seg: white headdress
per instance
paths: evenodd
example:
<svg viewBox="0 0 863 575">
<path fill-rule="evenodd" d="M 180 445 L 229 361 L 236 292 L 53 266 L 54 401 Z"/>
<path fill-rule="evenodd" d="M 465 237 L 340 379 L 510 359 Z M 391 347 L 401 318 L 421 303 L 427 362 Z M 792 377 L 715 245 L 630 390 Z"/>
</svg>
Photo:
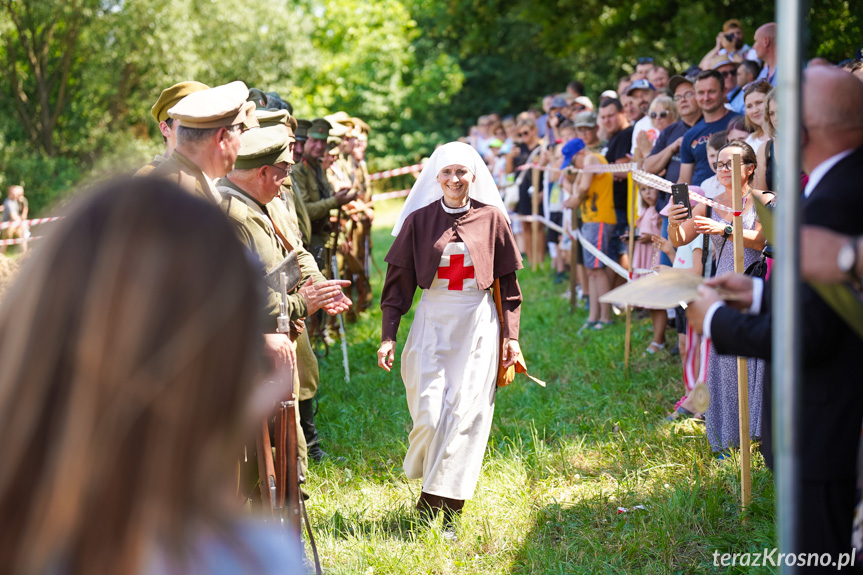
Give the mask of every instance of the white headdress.
<svg viewBox="0 0 863 575">
<path fill-rule="evenodd" d="M 485 204 L 499 208 L 509 222 L 507 212 L 496 184 L 484 161 L 476 150 L 468 144 L 457 142 L 450 142 L 436 149 L 429 160 L 424 166 L 420 175 L 411 190 L 400 213 L 392 232 L 393 236 L 397 236 L 405 220 L 409 214 L 443 197 L 443 191 L 437 177 L 442 168 L 452 165 L 463 165 L 475 175 L 475 181 L 470 185 L 468 193 L 469 197 Z"/>
</svg>

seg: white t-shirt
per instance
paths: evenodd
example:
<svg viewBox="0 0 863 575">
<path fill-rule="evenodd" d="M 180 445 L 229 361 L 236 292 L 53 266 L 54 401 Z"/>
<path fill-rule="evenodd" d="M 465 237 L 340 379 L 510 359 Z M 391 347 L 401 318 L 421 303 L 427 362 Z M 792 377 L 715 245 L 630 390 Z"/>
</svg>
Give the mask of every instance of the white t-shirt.
<svg viewBox="0 0 863 575">
<path fill-rule="evenodd" d="M 700 185 L 706 198 L 712 199 L 719 195 L 725 191 L 724 187 L 719 183 L 716 174 L 703 181 Z"/>
<path fill-rule="evenodd" d="M 660 132 L 654 128 L 651 118 L 646 114 L 642 119 L 638 120 L 634 126 L 632 136 L 631 151 L 630 153 L 634 155 L 637 147 L 637 138 L 640 132 L 653 130 L 657 135 L 651 139 L 654 141 Z"/>
<path fill-rule="evenodd" d="M 693 252 L 694 249 L 702 249 L 703 245 L 703 234 L 699 234 L 689 243 L 677 248 L 672 268 L 677 269 L 692 269 L 694 259 Z"/>
<path fill-rule="evenodd" d="M 745 141 L 757 154 L 761 146 L 770 139 L 765 136 L 761 138 L 756 138 L 754 134 L 750 134 Z"/>
</svg>

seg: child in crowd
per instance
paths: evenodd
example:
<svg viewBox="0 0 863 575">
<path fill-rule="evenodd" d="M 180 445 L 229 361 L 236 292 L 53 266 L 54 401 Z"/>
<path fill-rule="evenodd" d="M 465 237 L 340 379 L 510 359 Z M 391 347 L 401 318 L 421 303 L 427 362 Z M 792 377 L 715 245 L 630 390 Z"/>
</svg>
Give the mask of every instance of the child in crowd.
<svg viewBox="0 0 863 575">
<path fill-rule="evenodd" d="M 563 225 L 563 201 L 561 183 L 563 176 L 562 164 L 564 157 L 562 150 L 564 144 L 556 144 L 551 152 L 551 170 L 548 180 L 552 182 L 548 188 L 544 198 L 545 210 L 550 221 L 559 226 Z M 554 283 L 561 283 L 565 277 L 565 268 L 567 260 L 560 248 L 561 234 L 557 231 L 549 227 L 546 231 L 546 236 L 549 253 L 552 259 L 555 275 Z"/>
<path fill-rule="evenodd" d="M 490 152 L 486 160 L 489 169 L 499 189 L 503 189 L 507 185 L 506 172 L 506 159 L 502 152 L 503 143 L 498 137 L 490 141 L 488 145 Z"/>
<path fill-rule="evenodd" d="M 658 197 L 658 189 L 646 186 L 639 186 L 641 201 L 640 217 L 636 221 L 638 235 L 636 239 L 633 254 L 633 270 L 653 270 L 658 264 L 658 258 L 659 248 L 654 246 L 654 238 L 661 237 L 662 219 L 656 208 L 656 204 Z M 650 313 L 653 325 L 653 339 L 643 355 L 655 354 L 665 348 L 665 331 L 668 319 L 666 310 L 651 309 Z"/>
<path fill-rule="evenodd" d="M 704 236 L 700 233 L 689 243 L 676 249 L 668 238 L 658 238 L 654 240 L 662 252 L 668 255 L 673 262 L 673 268 L 686 270 L 700 277 L 703 273 L 703 246 Z M 685 310 L 679 306 L 675 310 L 675 325 L 678 336 L 678 347 L 684 370 L 687 352 L 685 335 L 687 323 Z M 672 422 L 680 417 L 704 417 L 696 413 L 687 394 L 687 390 L 684 384 L 684 395 L 677 401 L 672 412 L 665 418 Z M 695 333 L 694 346 L 700 346 L 700 336 Z M 666 216 L 671 203 L 669 203 L 660 213 Z M 696 355 L 695 373 L 699 370 L 698 362 L 700 357 Z M 708 148 L 708 156 L 710 156 L 710 148 Z"/>
<path fill-rule="evenodd" d="M 714 174 L 709 178 L 700 183 L 704 195 L 711 199 L 724 192 L 724 188 L 718 181 L 714 164 L 717 160 L 719 154 L 719 150 L 724 146 L 727 140 L 726 131 L 720 131 L 711 135 L 708 141 L 707 148 L 707 157 L 710 168 Z"/>
</svg>

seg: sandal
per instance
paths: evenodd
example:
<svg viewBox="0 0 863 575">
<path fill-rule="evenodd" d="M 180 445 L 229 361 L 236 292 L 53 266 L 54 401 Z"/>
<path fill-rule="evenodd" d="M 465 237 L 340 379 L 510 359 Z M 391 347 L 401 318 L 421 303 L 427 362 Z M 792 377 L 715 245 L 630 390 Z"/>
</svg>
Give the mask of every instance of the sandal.
<svg viewBox="0 0 863 575">
<path fill-rule="evenodd" d="M 697 415 L 683 407 L 682 408 L 682 404 L 687 398 L 687 396 L 682 396 L 676 403 L 674 407 L 672 412 L 665 418 L 668 421 L 672 422 L 682 418 L 693 418 Z"/>
<path fill-rule="evenodd" d="M 595 329 L 595 325 L 600 322 L 595 322 L 587 321 L 581 326 L 577 332 L 577 336 L 583 333 L 584 331 L 588 330 Z"/>
<path fill-rule="evenodd" d="M 596 321 L 593 327 L 594 330 L 599 331 L 604 329 L 607 327 L 612 325 L 614 323 L 611 321 L 606 322 L 600 321 Z"/>
<path fill-rule="evenodd" d="M 649 355 L 653 355 L 665 349 L 665 344 L 659 344 L 655 342 L 651 342 L 648 347 L 642 355 L 643 359 Z"/>
</svg>

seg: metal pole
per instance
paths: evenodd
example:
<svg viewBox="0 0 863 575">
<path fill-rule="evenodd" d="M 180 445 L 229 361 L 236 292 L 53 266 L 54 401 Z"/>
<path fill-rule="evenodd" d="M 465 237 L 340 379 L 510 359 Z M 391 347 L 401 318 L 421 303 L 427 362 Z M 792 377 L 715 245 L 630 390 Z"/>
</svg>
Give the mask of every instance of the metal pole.
<svg viewBox="0 0 863 575">
<path fill-rule="evenodd" d="M 801 101 L 800 86 L 802 57 L 804 0 L 776 0 L 778 72 L 777 97 L 780 104 L 777 144 L 778 187 L 774 237 L 778 249 L 772 274 L 773 298 L 772 312 L 773 324 L 773 436 L 776 498 L 776 519 L 779 553 L 793 553 L 798 550 L 794 535 L 797 530 L 799 515 L 797 508 L 799 484 L 799 446 L 795 424 L 798 413 L 800 381 L 800 272 L 798 252 L 799 230 L 799 198 Z M 781 574 L 796 573 L 796 568 L 782 565 Z"/>
</svg>

